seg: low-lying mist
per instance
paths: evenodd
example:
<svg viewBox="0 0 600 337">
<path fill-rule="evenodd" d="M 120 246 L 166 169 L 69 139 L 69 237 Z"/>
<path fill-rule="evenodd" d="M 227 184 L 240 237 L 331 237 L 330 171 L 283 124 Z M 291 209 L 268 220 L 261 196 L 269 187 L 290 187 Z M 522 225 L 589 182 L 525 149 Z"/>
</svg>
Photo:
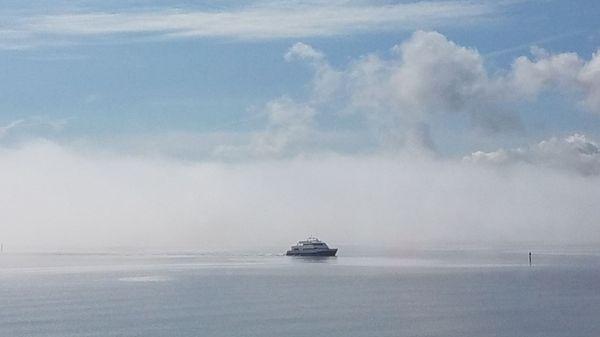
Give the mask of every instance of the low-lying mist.
<svg viewBox="0 0 600 337">
<path fill-rule="evenodd" d="M 279 247 L 283 250 L 290 244 L 309 235 L 316 235 L 334 245 L 401 246 L 413 243 L 488 242 L 510 242 L 587 243 L 599 241 L 600 220 L 600 178 L 526 164 L 494 167 L 458 160 L 427 158 L 409 155 L 319 155 L 273 160 L 251 160 L 233 163 L 215 161 L 195 162 L 76 151 L 52 142 L 44 141 L 0 150 L 1 215 L 0 240 L 9 249 L 24 250 L 98 249 L 104 247 L 155 247 L 209 250 Z"/>
</svg>

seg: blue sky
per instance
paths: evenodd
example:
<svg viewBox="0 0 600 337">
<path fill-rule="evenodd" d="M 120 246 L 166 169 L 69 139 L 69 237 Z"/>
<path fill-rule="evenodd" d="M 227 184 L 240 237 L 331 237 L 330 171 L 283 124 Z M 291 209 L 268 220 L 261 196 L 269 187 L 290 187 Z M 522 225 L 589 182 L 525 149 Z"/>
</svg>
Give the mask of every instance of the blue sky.
<svg viewBox="0 0 600 337">
<path fill-rule="evenodd" d="M 508 72 L 516 56 L 529 55 L 530 46 L 542 47 L 553 53 L 574 52 L 587 61 L 600 44 L 597 19 L 600 7 L 596 1 L 442 1 L 423 2 L 368 1 L 298 2 L 86 1 L 71 2 L 33 1 L 25 5 L 16 1 L 3 6 L 2 15 L 5 19 L 0 30 L 0 67 L 3 81 L 0 85 L 0 121 L 5 125 L 20 119 L 61 122 L 62 128 L 29 127 L 26 137 L 47 137 L 55 139 L 107 138 L 178 132 L 192 133 L 233 132 L 245 133 L 265 129 L 266 121 L 258 115 L 270 101 L 285 96 L 301 102 L 309 97 L 313 69 L 301 62 L 286 62 L 283 56 L 292 45 L 300 41 L 323 53 L 332 67 L 342 69 L 371 53 L 389 59 L 391 47 L 405 42 L 416 30 L 437 31 L 458 45 L 476 49 L 481 55 L 490 74 Z M 580 131 L 597 138 L 600 125 L 599 115 L 585 111 L 562 93 L 550 90 L 534 100 L 512 104 L 523 124 L 521 130 L 472 136 L 480 140 L 475 144 L 460 135 L 473 131 L 464 117 L 444 116 L 427 121 L 441 153 L 456 154 L 467 153 L 480 147 L 490 150 L 503 145 L 522 145 L 553 136 Z M 338 107 L 325 104 L 318 109 L 330 111 L 319 115 L 317 128 L 353 132 L 364 128 L 359 117 L 330 118 Z M 367 138 L 352 143 L 370 143 Z M 340 18 L 330 16 L 339 12 Z"/>
</svg>

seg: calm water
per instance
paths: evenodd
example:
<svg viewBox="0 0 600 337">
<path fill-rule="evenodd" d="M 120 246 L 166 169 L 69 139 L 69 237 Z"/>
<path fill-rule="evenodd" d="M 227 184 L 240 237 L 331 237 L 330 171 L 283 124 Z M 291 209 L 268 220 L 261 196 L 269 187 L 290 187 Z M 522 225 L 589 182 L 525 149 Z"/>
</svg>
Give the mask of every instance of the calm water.
<svg viewBox="0 0 600 337">
<path fill-rule="evenodd" d="M 419 251 L 384 257 L 344 257 L 320 259 L 307 259 L 278 256 L 211 256 L 195 254 L 163 255 L 110 255 L 0 254 L 0 336 L 262 336 L 511 336 L 594 336 L 600 336 L 600 256 L 592 254 L 535 254 L 533 269 L 527 265 L 527 252 L 457 251 Z"/>
</svg>

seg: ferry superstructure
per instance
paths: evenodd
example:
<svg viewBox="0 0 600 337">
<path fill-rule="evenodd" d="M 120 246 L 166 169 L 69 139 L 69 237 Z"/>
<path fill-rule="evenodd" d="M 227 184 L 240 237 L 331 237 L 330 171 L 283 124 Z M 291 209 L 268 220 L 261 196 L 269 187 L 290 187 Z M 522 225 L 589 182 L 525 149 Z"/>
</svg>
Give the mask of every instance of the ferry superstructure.
<svg viewBox="0 0 600 337">
<path fill-rule="evenodd" d="M 295 245 L 290 248 L 286 253 L 287 256 L 335 256 L 337 252 L 338 248 L 329 248 L 327 244 L 315 237 L 310 237 L 305 240 L 300 241 Z"/>
</svg>

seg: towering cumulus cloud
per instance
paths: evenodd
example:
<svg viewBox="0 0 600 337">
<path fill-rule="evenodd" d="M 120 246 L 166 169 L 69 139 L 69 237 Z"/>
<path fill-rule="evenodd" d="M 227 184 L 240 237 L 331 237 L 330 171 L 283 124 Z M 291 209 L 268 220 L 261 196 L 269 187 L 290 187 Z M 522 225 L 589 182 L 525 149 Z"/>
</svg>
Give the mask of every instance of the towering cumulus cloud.
<svg viewBox="0 0 600 337">
<path fill-rule="evenodd" d="M 592 113 L 598 113 L 599 106 L 600 58 L 598 52 L 587 62 L 574 53 L 550 54 L 541 48 L 532 48 L 534 58 L 520 57 L 515 60 L 511 68 L 504 72 L 490 74 L 484 65 L 484 57 L 475 49 L 459 46 L 440 33 L 417 31 L 406 41 L 392 48 L 392 57 L 386 60 L 376 55 L 368 55 L 351 63 L 345 69 L 335 69 L 327 64 L 322 53 L 307 45 L 299 43 L 293 46 L 286 55 L 286 59 L 306 60 L 316 67 L 312 94 L 317 98 L 329 98 L 328 104 L 335 100 L 342 100 L 348 109 L 373 116 L 377 120 L 386 120 L 393 116 L 403 122 L 426 121 L 442 114 L 463 114 L 469 117 L 474 125 L 491 130 L 499 131 L 519 127 L 516 103 L 534 99 L 544 91 L 557 90 L 581 100 L 582 105 Z"/>
<path fill-rule="evenodd" d="M 306 50 L 310 50 L 320 56 L 309 61 L 317 64 L 314 85 L 314 97 L 326 97 L 331 100 L 344 99 L 347 108 L 353 111 L 368 114 L 374 120 L 399 119 L 397 123 L 426 121 L 440 114 L 467 114 L 474 124 L 490 129 L 496 130 L 514 127 L 516 121 L 505 106 L 518 98 L 504 77 L 490 76 L 485 69 L 483 57 L 474 49 L 458 46 L 439 33 L 418 31 L 404 43 L 393 47 L 393 57 L 387 60 L 375 55 L 369 55 L 350 64 L 346 69 L 336 70 L 323 63 L 321 54 L 305 45 L 295 45 L 286 55 L 297 55 L 297 59 L 306 59 Z"/>
<path fill-rule="evenodd" d="M 507 69 L 490 72 L 486 67 L 485 57 L 475 49 L 458 45 L 438 32 L 417 31 L 405 41 L 393 47 L 387 58 L 377 54 L 369 54 L 341 66 L 332 66 L 323 52 L 303 43 L 295 43 L 284 56 L 287 61 L 306 62 L 314 72 L 311 84 L 311 93 L 305 104 L 315 110 L 315 117 L 322 115 L 340 120 L 352 116 L 362 119 L 366 128 L 383 145 L 391 142 L 393 146 L 411 144 L 411 137 L 433 124 L 448 123 L 460 126 L 464 129 L 474 128 L 485 134 L 521 131 L 526 127 L 522 121 L 529 113 L 527 104 L 534 104 L 544 95 L 559 95 L 574 104 L 574 108 L 593 115 L 598 114 L 599 53 L 594 53 L 588 61 L 574 53 L 564 53 L 552 54 L 538 47 L 531 47 L 531 57 L 523 56 L 516 58 Z M 430 140 L 422 144 L 434 145 Z M 464 125 L 465 119 L 469 125 Z"/>
</svg>

